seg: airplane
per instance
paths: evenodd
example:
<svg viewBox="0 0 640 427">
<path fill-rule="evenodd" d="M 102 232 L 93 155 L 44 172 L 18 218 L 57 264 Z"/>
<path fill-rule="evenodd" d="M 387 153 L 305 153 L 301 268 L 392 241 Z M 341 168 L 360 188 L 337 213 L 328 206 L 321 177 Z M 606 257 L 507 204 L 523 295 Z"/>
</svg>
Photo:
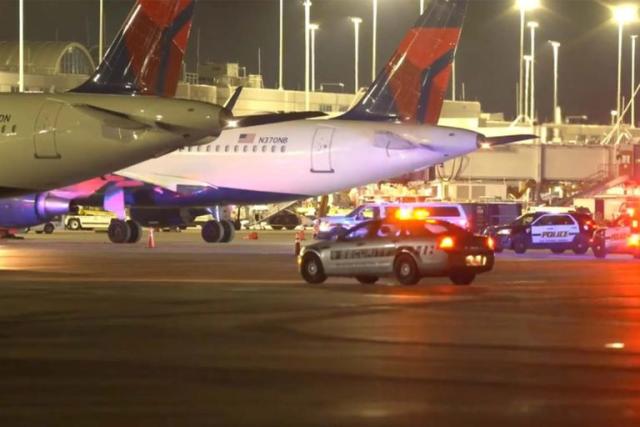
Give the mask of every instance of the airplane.
<svg viewBox="0 0 640 427">
<path fill-rule="evenodd" d="M 81 205 L 101 205 L 119 216 L 109 227 L 109 239 L 115 243 L 134 243 L 140 238 L 140 226 L 187 226 L 198 216 L 215 212 L 215 207 L 233 204 L 241 205 L 262 204 L 298 200 L 377 182 L 421 170 L 480 149 L 535 138 L 529 135 L 488 138 L 476 132 L 437 125 L 451 74 L 451 66 L 460 37 L 468 0 L 432 0 L 425 12 L 407 34 L 396 51 L 362 99 L 349 111 L 339 117 L 318 119 L 311 113 L 296 120 L 287 115 L 280 120 L 249 123 L 230 119 L 221 135 L 196 151 L 180 151 L 124 169 L 111 176 L 100 177 L 76 187 L 49 193 L 67 198 L 74 197 L 74 203 Z M 202 238 L 209 243 L 228 242 L 234 239 L 234 225 L 228 220 L 211 220 L 202 227 Z M 238 90 L 225 108 L 230 114 L 239 95 Z M 0 226 L 4 224 L 0 211 Z M 126 208 L 130 217 L 126 221 Z"/>
<path fill-rule="evenodd" d="M 180 147 L 198 143 L 207 136 L 217 136 L 225 125 L 227 116 L 222 107 L 200 102 L 175 100 L 167 98 L 174 95 L 191 26 L 194 7 L 194 0 L 138 0 L 123 27 L 92 77 L 79 87 L 65 93 L 14 93 L 0 94 L 0 198 L 41 192 L 62 187 L 129 166 L 150 158 L 166 154 Z M 155 72 L 155 63 L 162 63 L 161 72 Z"/>
</svg>

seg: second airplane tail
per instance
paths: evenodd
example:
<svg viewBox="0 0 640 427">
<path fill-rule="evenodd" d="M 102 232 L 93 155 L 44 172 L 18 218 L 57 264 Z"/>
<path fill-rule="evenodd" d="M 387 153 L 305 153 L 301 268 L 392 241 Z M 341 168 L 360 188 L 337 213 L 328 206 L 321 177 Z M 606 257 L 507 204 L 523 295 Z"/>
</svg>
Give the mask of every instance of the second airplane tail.
<svg viewBox="0 0 640 427">
<path fill-rule="evenodd" d="M 351 110 L 340 118 L 350 120 L 384 120 L 395 119 L 406 122 L 437 125 L 450 79 L 452 64 L 460 37 L 468 0 L 431 0 L 426 11 L 407 34 L 394 54 L 360 102 Z"/>
<path fill-rule="evenodd" d="M 195 0 L 137 0 L 125 23 L 107 52 L 92 78 L 71 92 L 96 93 L 140 94 L 172 97 L 175 95 L 191 28 Z"/>
</svg>

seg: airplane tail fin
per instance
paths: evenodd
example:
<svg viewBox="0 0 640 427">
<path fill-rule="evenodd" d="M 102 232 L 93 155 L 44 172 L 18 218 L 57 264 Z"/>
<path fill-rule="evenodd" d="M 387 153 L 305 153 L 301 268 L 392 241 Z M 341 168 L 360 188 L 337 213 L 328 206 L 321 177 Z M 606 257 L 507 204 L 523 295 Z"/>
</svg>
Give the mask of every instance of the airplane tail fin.
<svg viewBox="0 0 640 427">
<path fill-rule="evenodd" d="M 125 23 L 110 47 L 95 73 L 88 81 L 72 91 L 79 93 L 98 93 L 137 94 L 173 97 L 176 92 L 191 28 L 195 0 L 137 0 Z"/>
<path fill-rule="evenodd" d="M 365 95 L 356 106 L 340 118 L 348 120 L 360 120 L 379 121 L 395 119 L 405 122 L 436 125 L 439 119 L 446 91 L 448 87 L 451 74 L 452 64 L 460 37 L 468 0 L 431 0 L 426 11 L 407 34 L 394 54 Z"/>
</svg>

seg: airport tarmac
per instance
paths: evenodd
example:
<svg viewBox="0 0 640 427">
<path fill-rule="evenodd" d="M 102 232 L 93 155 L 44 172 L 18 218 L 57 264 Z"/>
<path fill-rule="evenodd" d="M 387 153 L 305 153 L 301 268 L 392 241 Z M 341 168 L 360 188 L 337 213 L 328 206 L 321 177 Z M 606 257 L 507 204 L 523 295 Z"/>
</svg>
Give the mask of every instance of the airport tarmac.
<svg viewBox="0 0 640 427">
<path fill-rule="evenodd" d="M 305 285 L 296 272 L 292 232 L 262 232 L 258 241 L 239 240 L 229 245 L 205 245 L 195 232 L 157 234 L 157 249 L 147 249 L 144 242 L 130 247 L 109 244 L 105 234 L 58 232 L 53 235 L 27 235 L 24 241 L 0 241 L 0 426 L 294 426 L 637 426 L 640 422 L 640 262 L 622 255 L 599 261 L 590 256 L 553 255 L 548 252 L 532 252 L 523 257 L 501 254 L 494 272 L 481 276 L 471 287 L 454 287 L 445 279 L 427 279 L 415 287 L 401 287 L 388 280 L 376 286 L 363 286 L 347 279 L 331 280 L 324 286 Z"/>
</svg>

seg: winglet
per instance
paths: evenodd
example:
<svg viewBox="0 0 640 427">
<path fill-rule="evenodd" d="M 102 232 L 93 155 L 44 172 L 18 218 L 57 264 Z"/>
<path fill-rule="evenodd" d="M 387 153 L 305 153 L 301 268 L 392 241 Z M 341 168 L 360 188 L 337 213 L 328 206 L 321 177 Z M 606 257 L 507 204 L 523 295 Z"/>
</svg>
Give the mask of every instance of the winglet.
<svg viewBox="0 0 640 427">
<path fill-rule="evenodd" d="M 242 92 L 244 86 L 240 86 L 236 88 L 236 89 L 230 98 L 229 98 L 224 107 L 227 111 L 232 112 Z"/>
</svg>

